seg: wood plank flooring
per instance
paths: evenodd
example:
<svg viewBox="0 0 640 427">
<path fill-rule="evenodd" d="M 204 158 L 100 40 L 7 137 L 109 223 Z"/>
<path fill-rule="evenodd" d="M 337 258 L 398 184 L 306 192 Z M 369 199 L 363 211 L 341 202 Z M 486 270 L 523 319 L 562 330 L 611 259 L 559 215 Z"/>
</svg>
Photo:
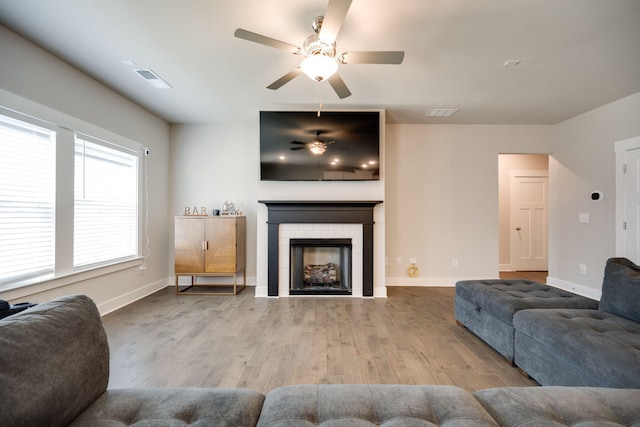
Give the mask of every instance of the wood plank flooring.
<svg viewBox="0 0 640 427">
<path fill-rule="evenodd" d="M 548 273 L 547 271 L 515 271 L 511 272 L 500 272 L 500 279 L 528 279 L 536 281 L 545 284 L 547 279 Z"/>
<path fill-rule="evenodd" d="M 291 384 L 316 383 L 384 383 L 457 385 L 470 391 L 491 387 L 536 385 L 534 381 L 524 377 L 496 352 L 466 329 L 455 324 L 454 316 L 454 288 L 388 287 L 388 299 L 330 298 L 293 298 L 271 299 L 254 297 L 254 288 L 248 288 L 234 297 L 175 295 L 172 288 L 165 289 L 103 317 L 111 349 L 110 388 L 131 387 L 242 387 L 265 393 L 275 387 Z"/>
</svg>

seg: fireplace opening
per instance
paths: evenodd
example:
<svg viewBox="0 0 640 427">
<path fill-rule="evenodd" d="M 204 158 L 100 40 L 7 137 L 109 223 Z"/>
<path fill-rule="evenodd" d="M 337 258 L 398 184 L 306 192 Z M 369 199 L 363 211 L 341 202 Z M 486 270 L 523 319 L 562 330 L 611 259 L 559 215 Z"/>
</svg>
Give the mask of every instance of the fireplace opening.
<svg viewBox="0 0 640 427">
<path fill-rule="evenodd" d="M 351 239 L 290 239 L 290 246 L 291 251 L 290 258 L 291 277 L 289 295 L 352 295 L 352 244 Z"/>
</svg>

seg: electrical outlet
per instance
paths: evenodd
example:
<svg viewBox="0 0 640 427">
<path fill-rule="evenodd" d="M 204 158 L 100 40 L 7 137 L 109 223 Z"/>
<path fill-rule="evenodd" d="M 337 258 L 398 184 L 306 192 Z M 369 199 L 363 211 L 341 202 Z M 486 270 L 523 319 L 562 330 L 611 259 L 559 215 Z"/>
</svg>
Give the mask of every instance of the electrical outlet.
<svg viewBox="0 0 640 427">
<path fill-rule="evenodd" d="M 139 275 L 142 275 L 146 273 L 147 269 L 145 265 L 140 265 L 139 268 Z"/>
<path fill-rule="evenodd" d="M 586 265 L 584 264 L 579 264 L 579 272 L 582 274 L 586 274 Z"/>
<path fill-rule="evenodd" d="M 456 268 L 459 267 L 459 260 L 457 258 L 452 260 L 452 267 Z"/>
<path fill-rule="evenodd" d="M 402 258 L 398 257 L 396 259 L 396 266 L 400 266 L 401 264 L 401 259 Z"/>
</svg>

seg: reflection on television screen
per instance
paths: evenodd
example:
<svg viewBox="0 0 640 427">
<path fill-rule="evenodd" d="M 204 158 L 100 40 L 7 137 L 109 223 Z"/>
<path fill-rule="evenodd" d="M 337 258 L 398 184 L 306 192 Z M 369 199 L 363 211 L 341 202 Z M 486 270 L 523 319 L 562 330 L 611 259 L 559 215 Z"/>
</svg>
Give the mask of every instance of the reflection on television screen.
<svg viewBox="0 0 640 427">
<path fill-rule="evenodd" d="M 379 180 L 380 160 L 380 112 L 323 112 L 320 116 L 314 111 L 299 112 L 287 111 L 261 111 L 260 116 L 260 148 L 261 180 L 270 181 L 334 181 Z"/>
</svg>

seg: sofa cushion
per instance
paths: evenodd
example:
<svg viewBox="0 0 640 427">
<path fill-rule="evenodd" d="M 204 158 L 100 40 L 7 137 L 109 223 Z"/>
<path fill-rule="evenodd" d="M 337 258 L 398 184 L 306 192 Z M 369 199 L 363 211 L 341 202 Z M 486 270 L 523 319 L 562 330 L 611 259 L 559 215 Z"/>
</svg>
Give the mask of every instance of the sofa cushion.
<svg viewBox="0 0 640 427">
<path fill-rule="evenodd" d="M 53 300 L 0 320 L 0 410 L 0 425 L 45 425 L 50 426 L 67 425 L 106 390 L 109 374 L 109 353 L 107 339 L 98 310 L 92 300 L 85 296 L 69 296 Z"/>
<path fill-rule="evenodd" d="M 205 426 L 256 426 L 264 399 L 264 395 L 254 391 L 239 389 L 173 388 L 140 388 L 138 389 L 110 389 L 72 423 L 72 427 L 85 426 L 89 427 L 146 426 L 186 426 L 190 425 Z"/>
<path fill-rule="evenodd" d="M 640 421 L 640 390 L 632 390 L 597 388 L 563 387 L 512 387 L 482 390 L 474 393 L 475 397 L 501 426 L 610 426 L 636 426 Z"/>
<path fill-rule="evenodd" d="M 459 388 L 448 386 L 392 385 L 332 385 L 294 385 L 274 389 L 267 393 L 258 425 L 263 427 L 306 426 L 318 425 L 335 427 L 344 426 L 441 426 L 492 426 L 496 425 L 479 403 L 467 392 Z"/>
<path fill-rule="evenodd" d="M 583 373 L 582 385 L 634 388 L 640 388 L 640 323 L 635 322 L 600 310 L 551 309 L 549 310 L 527 310 L 516 313 L 513 320 L 516 331 L 516 364 L 521 365 L 518 347 L 518 334 L 522 334 L 537 344 L 541 351 L 547 351 L 569 362 Z M 551 371 L 543 374 L 553 379 L 554 365 L 542 368 Z M 539 381 L 538 375 L 534 372 L 527 373 Z M 577 385 L 575 384 L 554 384 L 558 385 Z M 543 385 L 550 384 L 543 381 Z"/>
<path fill-rule="evenodd" d="M 605 269 L 600 306 L 601 310 L 627 318 L 640 323 L 640 267 L 627 259 L 623 258 L 612 258 L 607 261 Z"/>
<path fill-rule="evenodd" d="M 456 283 L 456 297 L 460 297 L 477 306 L 479 310 L 485 310 L 509 325 L 512 325 L 512 318 L 514 313 L 521 310 L 533 308 L 585 308 L 594 309 L 598 307 L 598 302 L 548 285 L 525 279 L 513 279 L 509 280 L 497 279 L 489 280 L 474 280 L 460 281 Z"/>
</svg>

